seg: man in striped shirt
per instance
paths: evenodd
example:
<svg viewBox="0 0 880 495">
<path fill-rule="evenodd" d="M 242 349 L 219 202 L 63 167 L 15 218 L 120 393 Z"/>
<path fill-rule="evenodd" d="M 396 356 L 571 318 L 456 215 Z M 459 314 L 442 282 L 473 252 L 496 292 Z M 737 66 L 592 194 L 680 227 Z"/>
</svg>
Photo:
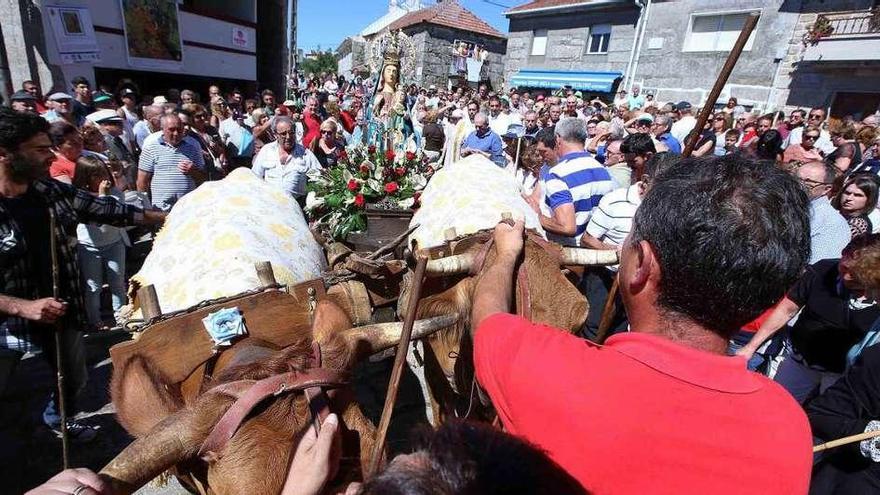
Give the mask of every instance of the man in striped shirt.
<svg viewBox="0 0 880 495">
<path fill-rule="evenodd" d="M 554 158 L 558 158 L 555 164 L 549 168 L 542 178 L 545 205 L 551 214 L 541 216 L 541 205 L 535 200 L 530 201 L 531 206 L 540 216 L 542 225 L 548 233 L 548 238 L 564 245 L 577 246 L 590 218 L 592 211 L 598 204 L 602 196 L 614 189 L 614 184 L 608 171 L 584 150 L 587 137 L 586 125 L 583 120 L 571 117 L 560 119 L 555 127 L 554 136 L 549 136 L 547 129 L 538 134 L 538 148 L 544 155 L 548 163 L 554 163 Z"/>
<path fill-rule="evenodd" d="M 137 183 L 138 191 L 149 192 L 153 206 L 165 211 L 169 211 L 181 197 L 193 190 L 206 179 L 207 175 L 201 149 L 190 141 L 184 139 L 185 131 L 183 124 L 177 114 L 165 114 L 161 118 L 162 135 L 154 142 L 146 142 L 139 159 Z"/>
</svg>

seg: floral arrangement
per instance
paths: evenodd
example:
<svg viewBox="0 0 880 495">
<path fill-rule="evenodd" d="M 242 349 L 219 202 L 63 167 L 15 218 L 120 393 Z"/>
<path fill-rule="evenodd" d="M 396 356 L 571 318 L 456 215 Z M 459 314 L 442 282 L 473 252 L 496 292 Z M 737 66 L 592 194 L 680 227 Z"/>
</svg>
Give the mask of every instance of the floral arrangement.
<svg viewBox="0 0 880 495">
<path fill-rule="evenodd" d="M 831 35 L 835 31 L 828 17 L 819 14 L 814 24 L 812 24 L 804 35 L 802 41 L 804 46 L 814 46 L 823 38 Z"/>
<path fill-rule="evenodd" d="M 409 209 L 418 207 L 419 197 L 434 169 L 422 151 L 399 152 L 378 150 L 375 146 L 356 145 L 343 150 L 336 165 L 312 174 L 309 179 L 305 210 L 311 219 L 326 227 L 333 239 L 343 240 L 350 233 L 366 230 L 367 225 L 365 210 L 369 204 L 384 209 Z"/>
</svg>

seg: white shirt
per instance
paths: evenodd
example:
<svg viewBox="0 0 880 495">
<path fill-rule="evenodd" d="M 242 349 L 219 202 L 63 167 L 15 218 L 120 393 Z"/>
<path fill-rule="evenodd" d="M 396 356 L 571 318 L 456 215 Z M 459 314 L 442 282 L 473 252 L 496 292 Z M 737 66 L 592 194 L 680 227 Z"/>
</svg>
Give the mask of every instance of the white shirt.
<svg viewBox="0 0 880 495">
<path fill-rule="evenodd" d="M 307 174 L 313 170 L 321 170 L 321 166 L 314 154 L 297 143 L 283 162 L 280 156 L 278 141 L 263 146 L 253 161 L 252 170 L 255 175 L 280 190 L 296 198 L 306 196 Z"/>
<path fill-rule="evenodd" d="M 829 132 L 821 128 L 819 137 L 815 143 L 814 146 L 826 155 L 831 153 L 837 148 L 831 141 Z M 804 126 L 800 126 L 790 131 L 788 136 L 783 144 L 784 149 L 792 145 L 796 145 L 802 142 Z"/>
<path fill-rule="evenodd" d="M 640 183 L 636 183 L 628 187 L 616 189 L 602 197 L 597 208 L 593 211 L 585 232 L 604 243 L 617 246 L 621 246 L 631 230 L 633 218 L 642 200 L 639 194 Z"/>
<path fill-rule="evenodd" d="M 685 143 L 685 139 L 689 135 L 696 125 L 696 120 L 691 114 L 683 117 L 672 125 L 670 133 L 681 143 Z"/>
<path fill-rule="evenodd" d="M 502 136 L 507 133 L 507 130 L 511 122 L 509 117 L 502 112 L 495 117 L 488 116 L 489 125 L 491 130 L 500 136 Z"/>
</svg>

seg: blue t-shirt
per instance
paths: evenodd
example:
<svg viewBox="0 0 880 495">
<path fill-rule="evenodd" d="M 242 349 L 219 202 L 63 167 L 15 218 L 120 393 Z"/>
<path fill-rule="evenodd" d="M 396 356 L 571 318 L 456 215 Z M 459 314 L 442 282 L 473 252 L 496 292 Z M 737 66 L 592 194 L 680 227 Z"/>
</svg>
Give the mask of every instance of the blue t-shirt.
<svg viewBox="0 0 880 495">
<path fill-rule="evenodd" d="M 670 152 L 677 154 L 681 154 L 682 149 L 681 144 L 676 138 L 669 133 L 665 133 L 657 137 L 658 141 L 664 144 L 668 147 Z"/>
<path fill-rule="evenodd" d="M 502 152 L 503 145 L 500 136 L 491 130 L 482 137 L 479 136 L 476 130 L 467 136 L 461 145 L 462 149 L 466 148 L 470 148 L 485 152 L 490 154 L 489 159 L 497 165 L 501 167 L 506 166 L 506 161 Z"/>
</svg>

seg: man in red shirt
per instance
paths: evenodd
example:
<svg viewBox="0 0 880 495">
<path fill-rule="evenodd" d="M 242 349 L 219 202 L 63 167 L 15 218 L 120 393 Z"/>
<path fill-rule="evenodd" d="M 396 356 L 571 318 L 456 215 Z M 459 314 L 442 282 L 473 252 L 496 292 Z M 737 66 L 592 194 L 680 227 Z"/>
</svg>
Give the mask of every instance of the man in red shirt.
<svg viewBox="0 0 880 495">
<path fill-rule="evenodd" d="M 632 232 L 622 248 L 619 286 L 632 331 L 613 336 L 601 347 L 559 330 L 509 314 L 515 269 L 523 248 L 523 224 L 499 224 L 495 231 L 496 261 L 483 273 L 476 288 L 473 307 L 474 359 L 479 384 L 487 391 L 506 429 L 538 446 L 593 494 L 767 493 L 806 494 L 812 462 L 810 428 L 804 412 L 784 389 L 761 375 L 748 371 L 742 358 L 725 356 L 730 335 L 780 298 L 802 270 L 809 255 L 808 198 L 795 180 L 785 172 L 734 156 L 684 160 L 659 176 L 635 215 Z"/>
<path fill-rule="evenodd" d="M 313 96 L 311 96 L 306 99 L 305 107 L 302 118 L 305 131 L 302 141 L 303 146 L 308 148 L 313 140 L 319 137 L 320 133 L 320 126 L 322 122 L 320 115 L 318 115 L 318 100 Z"/>
</svg>

